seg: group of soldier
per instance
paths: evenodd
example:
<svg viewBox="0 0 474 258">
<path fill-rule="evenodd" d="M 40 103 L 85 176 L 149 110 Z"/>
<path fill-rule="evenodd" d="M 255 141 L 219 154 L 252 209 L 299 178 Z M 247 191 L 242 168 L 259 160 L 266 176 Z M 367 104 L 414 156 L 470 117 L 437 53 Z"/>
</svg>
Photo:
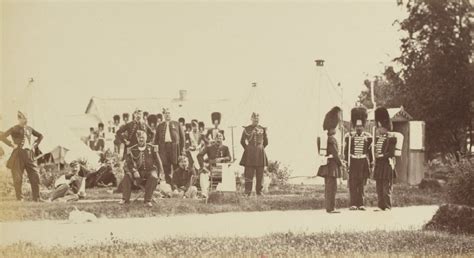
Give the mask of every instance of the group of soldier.
<svg viewBox="0 0 474 258">
<path fill-rule="evenodd" d="M 119 121 L 114 116 L 115 134 L 116 138 L 114 142 L 116 153 L 123 145 L 124 176 L 118 187 L 122 195 L 121 204 L 129 204 L 132 188 L 145 190 L 144 199 L 146 206 L 152 206 L 152 196 L 158 185 L 168 185 L 174 190 L 180 192 L 189 197 L 195 195 L 196 190 L 195 183 L 196 178 L 210 178 L 205 176 L 216 164 L 221 163 L 231 162 L 232 158 L 228 147 L 223 145 L 224 137 L 224 131 L 219 128 L 221 117 L 219 112 L 212 113 L 211 117 L 214 127 L 204 134 L 204 125 L 194 119 L 190 124 L 184 124 L 184 119 L 172 120 L 170 110 L 165 108 L 159 116 L 153 115 L 144 116 L 142 111 L 137 109 L 133 114 L 131 121 L 119 126 Z M 25 114 L 18 112 L 18 124 L 14 126 L 4 133 L 0 133 L 0 140 L 14 149 L 7 163 L 7 168 L 11 169 L 17 200 L 23 200 L 21 189 L 23 171 L 26 170 L 32 190 L 33 201 L 43 201 L 39 194 L 39 180 L 38 167 L 34 154 L 43 137 L 40 133 L 27 125 L 27 118 Z M 240 164 L 245 167 L 245 193 L 250 196 L 252 189 L 254 176 L 256 176 L 256 193 L 261 196 L 262 188 L 263 169 L 268 163 L 264 148 L 268 143 L 265 128 L 259 125 L 259 116 L 256 112 L 251 117 L 252 124 L 244 128 L 241 140 L 244 151 Z M 88 174 L 78 162 L 71 162 L 72 173 L 65 175 L 63 180 L 56 184 L 49 201 L 70 193 L 78 194 L 77 179 Z M 13 143 L 7 139 L 11 136 Z M 205 194 L 207 189 L 202 189 Z"/>
<path fill-rule="evenodd" d="M 123 154 L 125 175 L 119 186 L 122 193 L 122 204 L 129 204 L 132 188 L 144 189 L 144 201 L 147 206 L 152 206 L 152 196 L 160 181 L 187 197 L 195 196 L 197 190 L 194 183 L 196 179 L 203 180 L 215 164 L 233 161 L 228 147 L 223 145 L 224 131 L 219 128 L 221 118 L 221 114 L 217 112 L 212 113 L 211 117 L 214 127 L 204 134 L 204 127 L 195 119 L 188 125 L 184 123 L 184 119 L 172 120 L 170 109 L 164 108 L 161 116 L 147 115 L 145 121 L 142 110 L 136 110 L 131 121 L 119 127 L 116 131 L 115 150 L 118 151 L 122 143 L 125 147 Z M 347 167 L 349 176 L 350 210 L 364 210 L 364 187 L 371 174 L 375 180 L 379 210 L 390 210 L 392 206 L 391 197 L 393 180 L 395 176 L 395 152 L 397 141 L 392 132 L 392 125 L 387 108 L 379 107 L 375 111 L 376 134 L 365 132 L 367 120 L 367 110 L 359 106 L 351 110 L 351 124 L 355 131 L 345 134 L 343 158 L 339 153 L 339 144 L 335 134 L 341 123 L 342 110 L 338 107 L 334 107 L 325 116 L 323 126 L 328 136 L 325 155 L 327 163 L 318 169 L 318 175 L 324 177 L 325 187 L 326 211 L 330 213 L 339 213 L 335 208 L 335 196 L 337 188 L 337 180 Z M 39 194 L 39 177 L 35 154 L 43 136 L 27 124 L 27 116 L 18 111 L 18 124 L 0 135 L 0 140 L 14 149 L 6 164 L 12 173 L 16 199 L 22 200 L 21 184 L 25 169 L 31 186 L 33 201 L 42 201 Z M 264 149 L 268 144 L 266 128 L 259 124 L 259 114 L 252 112 L 250 125 L 244 127 L 240 142 L 244 150 L 239 165 L 244 166 L 245 194 L 250 195 L 252 191 L 253 178 L 256 177 L 256 194 L 261 195 L 264 169 L 269 163 Z M 78 188 L 74 179 L 82 173 L 78 162 L 72 162 L 73 174 L 65 176 L 65 183 L 57 184 L 52 194 L 52 199 L 71 191 L 77 193 Z M 118 121 L 114 118 L 114 123 L 118 125 Z M 207 189 L 201 189 L 205 194 Z"/>
<path fill-rule="evenodd" d="M 329 213 L 340 213 L 335 208 L 335 198 L 337 187 L 337 178 L 340 178 L 344 170 L 348 169 L 349 176 L 348 181 L 350 196 L 350 210 L 366 210 L 364 203 L 364 187 L 371 176 L 375 179 L 378 202 L 378 209 L 375 211 L 383 211 L 390 210 L 392 206 L 391 196 L 393 180 L 396 176 L 395 169 L 395 151 L 397 143 L 397 138 L 393 135 L 392 128 L 392 123 L 387 109 L 381 106 L 375 110 L 375 121 L 376 131 L 372 134 L 365 131 L 368 116 L 366 108 L 360 107 L 356 107 L 351 110 L 351 125 L 355 129 L 344 136 L 344 154 L 342 158 L 339 153 L 339 148 L 340 144 L 335 136 L 336 130 L 341 123 L 341 109 L 338 107 L 334 107 L 326 114 L 323 125 L 323 129 L 327 131 L 328 139 L 327 138 L 326 152 L 327 164 L 322 165 L 318 171 L 318 175 L 324 177 L 325 181 L 325 188 L 326 210 Z"/>
</svg>

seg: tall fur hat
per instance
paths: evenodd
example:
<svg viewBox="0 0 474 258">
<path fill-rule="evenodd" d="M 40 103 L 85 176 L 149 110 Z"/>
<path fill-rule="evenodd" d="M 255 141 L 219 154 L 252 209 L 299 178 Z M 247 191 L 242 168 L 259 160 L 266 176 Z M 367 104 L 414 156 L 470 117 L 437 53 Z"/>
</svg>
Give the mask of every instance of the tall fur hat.
<svg viewBox="0 0 474 258">
<path fill-rule="evenodd" d="M 160 113 L 156 115 L 157 119 L 163 120 L 163 115 Z"/>
<path fill-rule="evenodd" d="M 360 126 L 364 126 L 366 125 L 367 117 L 368 117 L 367 110 L 363 107 L 356 107 L 351 110 L 351 122 L 353 127 L 360 125 Z"/>
<path fill-rule="evenodd" d="M 156 125 L 158 120 L 157 115 L 152 114 L 147 116 L 147 120 L 148 124 L 154 124 Z"/>
<path fill-rule="evenodd" d="M 192 128 L 192 124 L 190 123 L 186 123 L 185 126 L 186 130 L 189 130 L 189 132 Z"/>
<path fill-rule="evenodd" d="M 387 128 L 385 129 L 392 130 L 392 124 L 388 110 L 384 107 L 380 107 L 375 110 L 375 121 L 377 126 Z"/>
<path fill-rule="evenodd" d="M 205 128 L 205 123 L 201 121 L 199 122 L 198 123 L 199 128 Z"/>
<path fill-rule="evenodd" d="M 214 125 L 215 121 L 218 121 L 219 125 L 221 121 L 221 113 L 219 112 L 213 112 L 211 115 L 211 121 Z"/>
<path fill-rule="evenodd" d="M 178 119 L 178 121 L 179 123 L 184 124 L 185 124 L 185 118 L 181 117 Z"/>
<path fill-rule="evenodd" d="M 129 113 L 123 113 L 122 116 L 122 118 L 129 118 L 130 114 L 129 116 Z"/>
<path fill-rule="evenodd" d="M 120 121 L 120 116 L 118 115 L 114 115 L 113 118 L 114 121 Z"/>
<path fill-rule="evenodd" d="M 336 106 L 332 108 L 325 116 L 323 124 L 323 130 L 328 130 L 337 128 L 337 127 L 340 122 L 340 112 L 342 112 L 341 108 L 340 108 L 337 106 Z"/>
</svg>

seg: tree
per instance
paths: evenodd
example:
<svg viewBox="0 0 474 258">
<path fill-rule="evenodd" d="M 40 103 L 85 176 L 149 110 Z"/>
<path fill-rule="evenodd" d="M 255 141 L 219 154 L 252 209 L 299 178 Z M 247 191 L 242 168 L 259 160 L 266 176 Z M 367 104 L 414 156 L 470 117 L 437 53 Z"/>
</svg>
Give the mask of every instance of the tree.
<svg viewBox="0 0 474 258">
<path fill-rule="evenodd" d="M 470 33 L 469 11 L 471 7 L 468 0 L 448 0 L 444 1 L 432 0 L 412 0 L 407 3 L 409 17 L 400 23 L 401 29 L 407 32 L 408 36 L 401 40 L 401 55 L 394 60 L 403 65 L 399 77 L 405 82 L 401 85 L 400 92 L 406 110 L 416 118 L 426 121 L 426 145 L 428 153 L 439 152 L 458 152 L 463 144 L 462 137 L 466 129 L 468 113 L 468 104 L 473 95 L 473 77 L 470 73 L 471 40 Z"/>
<path fill-rule="evenodd" d="M 403 102 L 400 94 L 399 93 L 403 82 L 392 66 L 388 66 L 390 67 L 386 67 L 384 73 L 380 76 L 376 76 L 375 80 L 373 81 L 374 85 L 374 90 L 375 98 L 377 106 L 394 107 L 400 107 Z M 362 91 L 358 97 L 358 102 L 367 108 L 371 109 L 373 107 L 371 99 L 370 86 L 370 81 L 365 79 L 364 84 L 367 89 Z"/>
</svg>

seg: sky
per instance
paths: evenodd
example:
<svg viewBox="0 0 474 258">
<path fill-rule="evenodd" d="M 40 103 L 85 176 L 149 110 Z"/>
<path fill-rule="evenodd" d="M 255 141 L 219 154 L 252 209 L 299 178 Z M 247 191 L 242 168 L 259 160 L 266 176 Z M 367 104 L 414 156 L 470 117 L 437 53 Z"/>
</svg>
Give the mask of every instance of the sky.
<svg viewBox="0 0 474 258">
<path fill-rule="evenodd" d="M 44 105 L 55 111 L 51 116 L 83 113 L 91 96 L 116 98 L 125 97 L 177 97 L 179 89 L 187 89 L 189 98 L 226 98 L 238 101 L 246 97 L 252 82 L 257 82 L 271 116 L 262 117 L 262 123 L 276 127 L 283 125 L 298 127 L 308 120 L 318 121 L 331 106 L 343 104 L 347 114 L 363 87 L 363 80 L 378 74 L 398 55 L 401 35 L 394 21 L 406 15 L 405 10 L 397 5 L 395 0 L 379 1 L 196 1 L 163 2 L 153 1 L 18 1 L 5 0 L 1 7 L 1 104 L 1 130 L 15 117 L 17 106 L 21 102 L 30 77 L 34 77 L 34 86 L 37 90 L 35 105 L 40 110 Z M 292 128 L 278 128 L 274 137 L 281 138 Z M 320 70 L 315 66 L 314 59 L 325 59 L 325 67 Z M 343 100 L 335 88 L 339 82 L 343 90 Z"/>
</svg>

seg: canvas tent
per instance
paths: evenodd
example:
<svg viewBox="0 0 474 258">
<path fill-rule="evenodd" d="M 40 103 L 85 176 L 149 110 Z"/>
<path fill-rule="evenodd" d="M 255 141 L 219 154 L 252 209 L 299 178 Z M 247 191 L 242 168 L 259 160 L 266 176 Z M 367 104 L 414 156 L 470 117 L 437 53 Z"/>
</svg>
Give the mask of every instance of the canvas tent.
<svg viewBox="0 0 474 258">
<path fill-rule="evenodd" d="M 84 158 L 93 166 L 97 163 L 99 158 L 98 153 L 91 150 L 70 130 L 65 122 L 58 116 L 56 107 L 48 105 L 44 103 L 40 103 L 40 100 L 46 100 L 37 89 L 32 80 L 25 88 L 24 99 L 20 102 L 16 102 L 11 110 L 20 110 L 27 114 L 29 125 L 41 133 L 44 137 L 39 147 L 43 154 L 51 154 L 55 163 L 68 163 L 75 159 Z M 15 124 L 15 121 L 9 121 L 9 124 Z"/>
</svg>

